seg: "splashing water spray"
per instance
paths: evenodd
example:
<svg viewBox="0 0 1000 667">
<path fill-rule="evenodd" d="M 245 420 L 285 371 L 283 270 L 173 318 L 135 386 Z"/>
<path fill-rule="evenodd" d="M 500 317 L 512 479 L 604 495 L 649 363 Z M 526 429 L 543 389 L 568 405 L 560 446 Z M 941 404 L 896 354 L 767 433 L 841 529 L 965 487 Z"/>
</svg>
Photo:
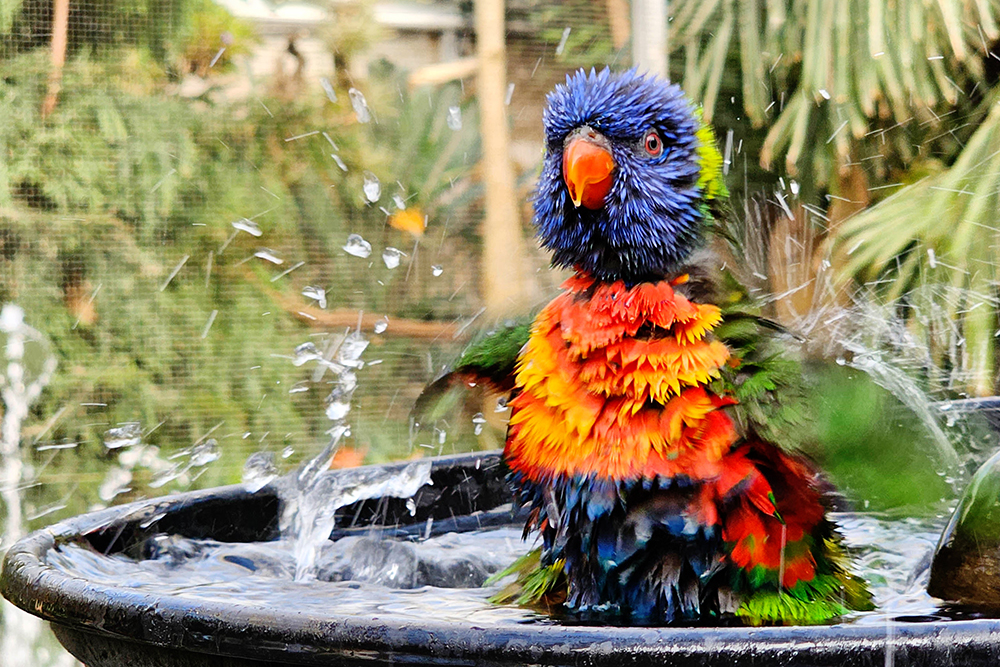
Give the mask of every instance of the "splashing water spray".
<svg viewBox="0 0 1000 667">
<path fill-rule="evenodd" d="M 23 514 L 20 495 L 23 467 L 20 448 L 22 424 L 29 414 L 29 409 L 49 382 L 56 367 L 56 360 L 45 337 L 37 330 L 25 323 L 23 309 L 13 304 L 5 304 L 0 311 L 0 338 L 4 343 L 5 366 L 0 369 L 0 396 L 4 404 L 3 418 L 0 427 L 0 493 L 6 509 L 2 543 L 6 548 L 23 534 Z M 41 631 L 40 619 L 23 613 L 4 600 L 2 619 L 3 634 L 2 653 L 7 664 L 30 665 L 35 661 L 31 651 Z"/>
<path fill-rule="evenodd" d="M 332 474 L 328 472 L 335 456 L 350 433 L 349 416 L 352 398 L 358 383 L 357 374 L 364 366 L 362 356 L 370 343 L 362 332 L 362 320 L 360 312 L 357 327 L 332 339 L 322 352 L 311 342 L 296 347 L 293 362 L 296 366 L 315 364 L 312 382 L 320 382 L 328 372 L 332 375 L 330 392 L 326 399 L 325 414 L 332 424 L 327 433 L 329 439 L 319 454 L 278 483 L 278 490 L 283 503 L 279 527 L 282 537 L 292 542 L 296 567 L 295 579 L 299 581 L 314 579 L 317 558 L 335 526 L 337 510 L 358 501 L 375 497 L 411 497 L 424 485 L 430 483 L 431 462 L 418 461 L 406 466 L 400 471 L 361 468 Z"/>
</svg>

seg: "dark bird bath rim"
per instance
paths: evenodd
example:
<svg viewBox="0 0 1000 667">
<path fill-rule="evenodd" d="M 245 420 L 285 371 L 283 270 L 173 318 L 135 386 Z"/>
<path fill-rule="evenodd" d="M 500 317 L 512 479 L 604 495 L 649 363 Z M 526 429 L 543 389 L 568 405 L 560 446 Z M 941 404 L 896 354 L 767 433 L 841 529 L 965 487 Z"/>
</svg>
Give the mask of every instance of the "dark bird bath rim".
<svg viewBox="0 0 1000 667">
<path fill-rule="evenodd" d="M 153 534 L 166 532 L 230 542 L 273 539 L 277 534 L 279 499 L 270 487 L 252 494 L 237 485 L 133 503 L 74 517 L 28 535 L 10 548 L 3 562 L 2 593 L 18 607 L 51 622 L 55 634 L 68 650 L 90 667 L 125 665 L 169 667 L 286 664 L 315 665 L 527 665 L 782 665 L 839 666 L 994 665 L 1000 663 L 1000 620 L 897 622 L 888 627 L 876 625 L 744 628 L 653 628 L 528 624 L 498 627 L 447 622 L 429 618 L 420 624 L 347 616 L 334 609 L 323 615 L 218 602 L 200 602 L 93 583 L 61 572 L 45 563 L 45 554 L 60 542 L 87 539 L 98 550 L 121 553 Z M 385 516 L 386 525 L 403 522 L 422 528 L 432 516 L 439 531 L 473 529 L 483 524 L 507 522 L 509 495 L 501 476 L 498 451 L 436 458 L 432 470 L 433 486 L 424 486 L 415 498 L 418 512 L 411 518 L 404 499 L 375 499 L 344 508 L 342 512 L 370 525 L 375 516 Z M 450 514 L 458 498 L 465 498 L 460 516 Z"/>
</svg>

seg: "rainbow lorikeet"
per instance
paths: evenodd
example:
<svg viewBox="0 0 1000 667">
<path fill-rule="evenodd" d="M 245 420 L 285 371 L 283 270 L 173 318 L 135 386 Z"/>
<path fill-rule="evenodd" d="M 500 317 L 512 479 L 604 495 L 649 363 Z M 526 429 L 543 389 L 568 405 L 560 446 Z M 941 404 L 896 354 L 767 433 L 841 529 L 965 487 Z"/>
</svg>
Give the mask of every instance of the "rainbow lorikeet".
<svg viewBox="0 0 1000 667">
<path fill-rule="evenodd" d="M 633 71 L 574 73 L 548 96 L 545 114 L 546 152 L 534 200 L 534 222 L 541 244 L 553 252 L 553 265 L 576 270 L 560 294 L 537 315 L 531 328 L 507 328 L 470 349 L 458 363 L 458 374 L 478 373 L 500 387 L 514 387 L 504 456 L 518 497 L 530 511 L 525 533 L 540 532 L 541 546 L 509 569 L 519 577 L 502 596 L 525 603 L 558 602 L 571 612 L 610 614 L 635 622 L 716 622 L 734 615 L 750 623 L 818 623 L 873 606 L 865 583 L 848 572 L 847 558 L 827 512 L 814 468 L 785 444 L 783 388 L 794 394 L 799 366 L 775 350 L 731 277 L 711 278 L 711 257 L 702 249 L 723 198 L 722 161 L 711 130 L 677 86 Z"/>
</svg>

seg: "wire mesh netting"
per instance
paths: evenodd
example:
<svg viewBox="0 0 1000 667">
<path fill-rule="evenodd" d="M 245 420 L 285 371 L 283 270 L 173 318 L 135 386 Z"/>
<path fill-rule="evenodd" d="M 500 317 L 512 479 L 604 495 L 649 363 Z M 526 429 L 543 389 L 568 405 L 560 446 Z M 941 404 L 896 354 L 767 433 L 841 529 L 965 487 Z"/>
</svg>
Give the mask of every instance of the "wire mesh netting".
<svg viewBox="0 0 1000 667">
<path fill-rule="evenodd" d="M 197 485 L 237 482 L 248 453 L 269 450 L 288 468 L 325 441 L 328 377 L 296 364 L 296 346 L 312 343 L 320 353 L 333 354 L 341 337 L 359 326 L 371 343 L 353 400 L 352 439 L 342 456 L 345 464 L 500 444 L 494 431 L 471 437 L 472 425 L 454 425 L 448 437 L 411 433 L 408 412 L 421 387 L 453 359 L 471 333 L 488 326 L 479 286 L 479 124 L 472 78 L 413 88 L 408 75 L 426 64 L 471 55 L 471 11 L 444 2 L 419 5 L 431 27 L 416 28 L 372 3 L 312 6 L 209 2 L 70 3 L 60 29 L 60 3 L 28 1 L 3 7 L 0 197 L 0 302 L 16 303 L 52 343 L 60 366 L 23 432 L 33 467 L 27 514 L 43 523 L 71 511 Z M 609 41 L 607 8 L 579 2 L 550 7 L 528 2 L 510 8 L 510 110 L 522 177 L 519 188 L 525 206 L 541 144 L 541 110 L 545 94 L 566 72 L 565 50 L 580 51 L 574 61 L 602 61 L 607 49 L 585 50 Z M 122 430 L 139 438 L 142 451 L 117 448 Z M 207 458 L 192 453 L 208 441 L 216 448 Z M 210 466 L 190 466 L 190 459 L 220 459 Z M 563 33 L 576 31 L 588 41 L 568 41 Z M 61 64 L 57 38 L 67 40 Z"/>
<path fill-rule="evenodd" d="M 0 316 L 0 341 L 23 322 L 48 341 L 59 366 L 23 421 L 19 440 L 26 467 L 2 490 L 5 506 L 23 499 L 27 528 L 84 510 L 185 488 L 239 482 L 249 455 L 265 451 L 282 471 L 317 453 L 347 395 L 351 433 L 334 466 L 500 446 L 504 415 L 490 397 L 472 392 L 454 420 L 413 429 L 408 413 L 421 388 L 454 359 L 473 334 L 497 325 L 483 288 L 484 135 L 477 99 L 473 2 L 349 0 L 271 3 L 264 0 L 0 0 L 0 303 L 19 306 Z M 940 0 L 936 3 L 850 0 L 841 16 L 827 0 L 673 0 L 669 5 L 671 71 L 715 125 L 735 206 L 732 222 L 752 229 L 755 259 L 750 283 L 774 294 L 767 313 L 788 326 L 805 318 L 845 365 L 875 349 L 942 398 L 990 393 L 996 381 L 998 160 L 1000 5 L 996 0 Z M 506 6 L 507 108 L 522 235 L 529 237 L 530 191 L 543 150 L 541 113 L 546 93 L 575 68 L 630 65 L 629 2 L 510 0 Z M 869 468 L 872 449 L 850 406 L 825 428 L 857 434 L 840 453 L 849 485 L 886 486 Z M 318 359 L 333 360 L 353 331 L 369 343 L 350 390 Z M 545 301 L 561 278 L 533 248 L 524 266 L 535 304 Z M 931 469 L 924 458 L 886 448 L 883 467 L 909 480 Z M 880 310 L 849 310 L 846 283 L 886 298 Z M 895 486 L 942 502 L 941 480 Z"/>
</svg>

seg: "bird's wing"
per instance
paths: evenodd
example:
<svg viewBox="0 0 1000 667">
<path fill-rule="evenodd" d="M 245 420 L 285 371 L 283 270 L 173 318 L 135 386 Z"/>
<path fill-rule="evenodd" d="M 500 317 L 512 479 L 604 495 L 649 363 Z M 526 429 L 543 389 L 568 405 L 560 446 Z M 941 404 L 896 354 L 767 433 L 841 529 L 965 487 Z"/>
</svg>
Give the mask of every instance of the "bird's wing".
<svg viewBox="0 0 1000 667">
<path fill-rule="evenodd" d="M 466 349 L 450 370 L 428 385 L 417 399 L 411 412 L 411 418 L 418 423 L 431 423 L 436 406 L 453 390 L 464 385 L 482 385 L 499 392 L 508 392 L 513 389 L 516 364 L 519 352 L 529 339 L 530 323 L 525 321 L 508 324 L 488 332 L 474 340 Z"/>
<path fill-rule="evenodd" d="M 734 397 L 739 402 L 730 409 L 743 433 L 752 433 L 785 449 L 796 449 L 814 439 L 807 417 L 807 383 L 801 362 L 789 352 L 801 338 L 781 325 L 762 316 L 759 307 L 746 290 L 729 272 L 723 272 L 720 288 L 723 320 L 713 333 L 733 351 L 733 363 L 725 368 L 715 390 Z"/>
<path fill-rule="evenodd" d="M 549 565 L 543 565 L 541 561 L 541 547 L 530 551 L 516 560 L 505 569 L 493 575 L 487 580 L 486 585 L 490 585 L 512 577 L 498 592 L 491 597 L 490 601 L 496 604 L 517 604 L 521 606 L 551 609 L 561 604 L 566 599 L 567 582 L 564 570 L 564 563 L 561 559 Z"/>
</svg>

